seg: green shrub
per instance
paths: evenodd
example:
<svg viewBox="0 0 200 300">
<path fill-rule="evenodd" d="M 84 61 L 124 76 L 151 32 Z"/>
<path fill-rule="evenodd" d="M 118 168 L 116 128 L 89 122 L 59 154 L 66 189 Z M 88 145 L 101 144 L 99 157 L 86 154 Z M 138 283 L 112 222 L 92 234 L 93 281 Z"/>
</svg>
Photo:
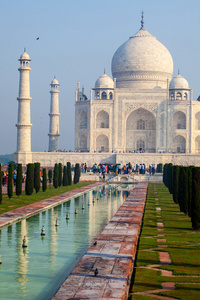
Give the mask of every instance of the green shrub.
<svg viewBox="0 0 200 300">
<path fill-rule="evenodd" d="M 17 167 L 17 171 L 16 186 L 16 195 L 19 197 L 22 193 L 22 164 L 18 164 Z"/>
<path fill-rule="evenodd" d="M 198 230 L 200 229 L 200 169 L 199 167 L 195 167 L 193 168 L 192 169 L 192 189 L 191 208 L 191 217 L 192 225 L 193 229 Z"/>
<path fill-rule="evenodd" d="M 158 164 L 157 165 L 157 173 L 162 173 L 163 169 L 163 165 L 164 164 L 160 163 Z"/>
<path fill-rule="evenodd" d="M 69 162 L 67 162 L 67 171 L 68 181 L 68 185 L 71 185 L 72 183 L 71 169 L 71 163 Z"/>
<path fill-rule="evenodd" d="M 43 173 L 42 188 L 43 192 L 45 192 L 47 188 L 47 177 L 46 170 L 47 169 L 43 168 L 42 173 Z"/>
<path fill-rule="evenodd" d="M 34 166 L 34 188 L 37 194 L 39 192 L 40 188 L 40 163 L 35 163 Z"/>
<path fill-rule="evenodd" d="M 79 182 L 80 174 L 80 167 L 78 163 L 76 163 L 74 173 L 74 184 L 75 184 Z"/>
<path fill-rule="evenodd" d="M 34 187 L 34 164 L 30 163 L 27 166 L 26 182 L 25 187 L 25 191 L 26 195 L 32 195 Z"/>
<path fill-rule="evenodd" d="M 53 177 L 53 173 L 51 169 L 49 169 L 48 172 L 48 177 L 50 188 L 51 188 L 52 179 Z"/>
<path fill-rule="evenodd" d="M 67 168 L 68 167 L 64 166 L 63 171 L 63 186 L 67 186 L 68 184 L 68 179 L 67 172 Z"/>
<path fill-rule="evenodd" d="M 54 188 L 58 188 L 58 178 L 59 174 L 58 176 L 59 173 L 58 166 L 57 162 L 54 167 L 53 182 Z"/>
<path fill-rule="evenodd" d="M 7 190 L 9 199 L 11 199 L 13 195 L 13 164 L 11 163 L 9 163 L 8 174 L 8 183 Z"/>
<path fill-rule="evenodd" d="M 59 163 L 58 168 L 59 173 L 58 176 L 58 186 L 60 187 L 62 184 L 62 163 Z"/>
<path fill-rule="evenodd" d="M 173 199 L 175 203 L 178 203 L 178 193 L 179 183 L 179 179 L 180 167 L 178 166 L 174 166 L 173 171 L 174 169 L 173 176 Z"/>
</svg>

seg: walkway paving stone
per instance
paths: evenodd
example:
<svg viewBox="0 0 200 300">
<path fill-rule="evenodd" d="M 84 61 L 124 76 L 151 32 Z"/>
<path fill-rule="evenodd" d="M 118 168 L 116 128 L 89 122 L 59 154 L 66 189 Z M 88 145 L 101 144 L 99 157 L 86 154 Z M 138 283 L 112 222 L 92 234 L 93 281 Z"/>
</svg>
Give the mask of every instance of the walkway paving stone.
<svg viewBox="0 0 200 300">
<path fill-rule="evenodd" d="M 148 183 L 139 183 L 130 193 L 129 197 L 124 202 L 96 240 L 97 244 L 91 246 L 53 298 L 53 300 L 64 299 L 116 299 L 127 299 L 130 281 L 134 265 L 139 234 L 140 234 L 141 227 L 145 204 Z M 94 273 L 96 267 L 98 270 L 98 274 L 95 278 Z"/>
</svg>

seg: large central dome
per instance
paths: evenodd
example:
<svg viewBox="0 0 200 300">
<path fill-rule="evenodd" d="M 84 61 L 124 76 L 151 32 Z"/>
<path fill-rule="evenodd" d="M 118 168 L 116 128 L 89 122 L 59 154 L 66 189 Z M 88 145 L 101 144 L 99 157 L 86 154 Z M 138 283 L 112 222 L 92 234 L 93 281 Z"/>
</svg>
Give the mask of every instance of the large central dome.
<svg viewBox="0 0 200 300">
<path fill-rule="evenodd" d="M 147 31 L 142 27 L 136 34 L 130 37 L 128 41 L 127 41 L 118 48 L 113 57 L 112 62 L 112 72 L 113 78 L 116 78 L 117 88 L 152 88 L 158 85 L 163 88 L 167 88 L 167 79 L 171 80 L 172 75 L 173 71 L 173 62 L 172 57 L 167 48 L 154 37 Z"/>
</svg>

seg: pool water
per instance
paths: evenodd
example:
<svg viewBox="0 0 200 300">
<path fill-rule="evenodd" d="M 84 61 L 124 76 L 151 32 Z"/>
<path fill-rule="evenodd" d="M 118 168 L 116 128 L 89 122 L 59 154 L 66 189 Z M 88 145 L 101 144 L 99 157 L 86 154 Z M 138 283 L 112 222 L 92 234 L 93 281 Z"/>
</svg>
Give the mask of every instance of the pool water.
<svg viewBox="0 0 200 300">
<path fill-rule="evenodd" d="M 0 266 L 0 299 L 38 299 L 50 299 L 70 273 L 81 258 L 115 213 L 123 201 L 125 191 L 119 190 L 117 185 L 109 185 L 86 193 L 80 196 L 39 214 L 8 227 L 0 230 L 0 252 L 2 263 Z M 27 238 L 28 248 L 22 248 L 22 243 L 25 235 Z M 41 229 L 44 224 L 45 236 L 41 236 Z M 69 220 L 66 220 L 67 211 L 69 214 Z M 59 226 L 55 226 L 57 217 Z M 78 214 L 75 214 L 75 209 L 77 209 Z M 85 208 L 82 209 L 83 203 Z"/>
</svg>

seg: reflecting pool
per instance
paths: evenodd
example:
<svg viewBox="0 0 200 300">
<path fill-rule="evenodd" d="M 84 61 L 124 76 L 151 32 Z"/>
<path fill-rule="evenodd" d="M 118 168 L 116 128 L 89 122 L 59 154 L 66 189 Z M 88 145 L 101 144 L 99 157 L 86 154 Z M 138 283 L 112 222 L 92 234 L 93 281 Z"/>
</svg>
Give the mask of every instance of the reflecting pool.
<svg viewBox="0 0 200 300">
<path fill-rule="evenodd" d="M 80 196 L 39 214 L 8 227 L 0 230 L 0 252 L 2 263 L 0 266 L 0 299 L 38 299 L 50 299 L 54 294 L 62 283 L 70 273 L 91 244 L 100 233 L 124 200 L 124 196 L 128 192 L 122 190 L 116 185 L 109 185 L 86 193 Z M 25 235 L 27 238 L 28 248 L 22 248 L 22 242 Z M 44 224 L 45 236 L 41 236 L 41 229 Z M 58 219 L 59 226 L 55 226 L 56 219 Z M 66 215 L 69 215 L 69 220 L 66 220 Z M 77 214 L 74 213 L 77 209 Z"/>
</svg>

